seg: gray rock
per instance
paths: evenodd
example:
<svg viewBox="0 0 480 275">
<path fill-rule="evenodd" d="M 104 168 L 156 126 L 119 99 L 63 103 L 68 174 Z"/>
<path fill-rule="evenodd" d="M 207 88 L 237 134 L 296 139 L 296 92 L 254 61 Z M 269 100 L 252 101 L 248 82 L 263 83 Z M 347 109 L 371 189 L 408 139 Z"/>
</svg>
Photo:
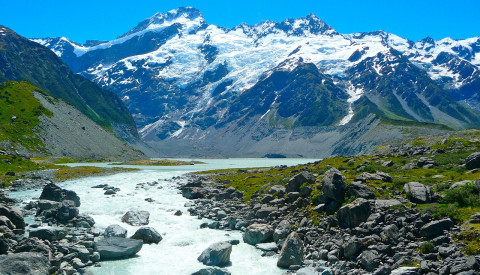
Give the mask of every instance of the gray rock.
<svg viewBox="0 0 480 275">
<path fill-rule="evenodd" d="M 365 182 L 370 181 L 379 180 L 379 181 L 383 180 L 381 176 L 376 174 L 372 174 L 367 172 L 363 172 L 362 174 L 358 175 L 355 179 L 355 181 Z"/>
<path fill-rule="evenodd" d="M 227 265 L 230 261 L 230 256 L 232 249 L 232 245 L 227 242 L 219 242 L 211 245 L 205 250 L 202 253 L 197 259 L 199 261 L 206 265 L 213 266 L 223 266 Z"/>
<path fill-rule="evenodd" d="M 77 207 L 74 206 L 74 202 L 72 201 L 67 200 L 62 202 L 61 206 L 57 209 L 56 219 L 61 222 L 67 222 L 71 220 L 79 215 L 79 211 Z"/>
<path fill-rule="evenodd" d="M 47 240 L 51 242 L 53 241 L 57 241 L 63 239 L 67 234 L 68 233 L 64 230 L 51 228 L 44 228 L 35 230 L 29 232 L 29 238 L 36 237 L 42 240 Z"/>
<path fill-rule="evenodd" d="M 127 230 L 119 225 L 115 224 L 111 225 L 109 225 L 105 230 L 103 234 L 103 236 L 107 238 L 112 237 L 120 237 L 125 238 L 127 234 Z"/>
<path fill-rule="evenodd" d="M 397 226 L 395 224 L 392 224 L 385 226 L 380 234 L 380 235 L 382 239 L 385 243 L 396 243 L 398 239 L 399 234 L 399 230 Z"/>
<path fill-rule="evenodd" d="M 322 181 L 322 190 L 325 196 L 329 198 L 338 202 L 343 203 L 345 196 L 346 187 L 342 175 L 339 170 L 335 169 L 336 168 L 332 168 L 326 172 L 324 177 Z"/>
<path fill-rule="evenodd" d="M 465 165 L 466 169 L 472 170 L 470 169 L 480 168 L 480 152 L 475 152 L 468 156 L 465 161 Z"/>
<path fill-rule="evenodd" d="M 432 201 L 433 193 L 430 188 L 431 187 L 427 187 L 422 184 L 418 182 L 409 182 L 404 185 L 404 189 L 403 190 L 407 195 L 410 201 L 417 203 L 428 203 Z"/>
<path fill-rule="evenodd" d="M 391 271 L 390 275 L 418 275 L 420 270 L 416 267 L 400 267 Z"/>
<path fill-rule="evenodd" d="M 80 197 L 73 191 L 67 190 L 60 187 L 53 183 L 49 183 L 44 187 L 40 196 L 41 201 L 42 200 L 48 200 L 60 202 L 67 200 L 73 201 L 74 202 L 76 207 L 80 207 Z"/>
<path fill-rule="evenodd" d="M 264 242 L 267 242 L 271 240 L 273 236 L 273 227 L 267 224 L 253 224 L 249 226 L 248 226 L 246 230 L 243 235 L 243 238 L 244 242 L 253 245 Z"/>
<path fill-rule="evenodd" d="M 0 216 L 0 226 L 5 226 L 7 227 L 11 230 L 15 229 L 17 227 L 5 216 Z"/>
<path fill-rule="evenodd" d="M 302 265 L 304 261 L 304 248 L 303 243 L 299 236 L 296 232 L 291 232 L 288 236 L 285 241 L 280 252 L 279 257 L 277 262 L 277 266 L 283 268 L 288 268 L 293 265 Z"/>
<path fill-rule="evenodd" d="M 275 194 L 280 198 L 284 196 L 286 192 L 285 186 L 279 185 L 275 185 L 271 187 L 268 192 L 273 195 L 274 194 Z"/>
<path fill-rule="evenodd" d="M 344 247 L 344 256 L 346 259 L 350 259 L 351 258 L 356 257 L 361 250 L 362 246 L 360 242 L 357 238 L 353 237 L 355 238 L 351 238 Z"/>
<path fill-rule="evenodd" d="M 265 252 L 274 251 L 275 253 L 278 249 L 277 244 L 274 242 L 270 242 L 272 243 L 260 243 L 254 246 L 256 247 L 256 248 Z"/>
<path fill-rule="evenodd" d="M 226 270 L 218 268 L 205 268 L 191 274 L 194 275 L 231 275 L 231 273 Z"/>
<path fill-rule="evenodd" d="M 130 238 L 135 239 L 142 240 L 144 244 L 149 244 L 153 243 L 158 244 L 162 239 L 161 235 L 153 228 L 151 227 L 141 227 L 141 228 L 137 230 L 133 236 Z"/>
<path fill-rule="evenodd" d="M 112 189 L 109 189 L 105 191 L 104 194 L 105 195 L 113 195 L 117 193 Z"/>
<path fill-rule="evenodd" d="M 388 200 L 375 200 L 375 208 L 379 209 L 382 208 L 387 208 L 397 206 L 403 204 L 401 202 L 395 199 L 392 199 Z"/>
<path fill-rule="evenodd" d="M 358 258 L 359 258 L 361 264 L 366 270 L 370 272 L 375 270 L 379 265 L 378 257 L 379 258 L 378 252 L 370 250 L 365 250 L 367 251 L 363 251 Z"/>
<path fill-rule="evenodd" d="M 50 266 L 48 258 L 40 253 L 28 252 L 24 252 L 20 253 L 12 254 L 0 256 L 0 274 L 13 275 L 23 275 L 27 274 L 32 275 L 48 275 Z"/>
<path fill-rule="evenodd" d="M 6 206 L 2 204 L 0 204 L 0 216 L 4 216 L 8 218 L 15 226 L 17 229 L 21 229 L 25 228 L 25 222 L 23 217 L 23 213 L 17 208 L 11 207 L 11 208 Z"/>
<path fill-rule="evenodd" d="M 145 225 L 149 224 L 149 215 L 150 215 L 148 211 L 127 211 L 122 218 L 122 222 L 124 222 L 134 226 Z"/>
<path fill-rule="evenodd" d="M 102 260 L 123 258 L 132 256 L 139 252 L 143 246 L 143 242 L 140 240 L 131 239 L 115 237 L 108 238 L 104 238 L 97 241 L 95 243 L 96 250 L 100 253 L 100 256 Z"/>
<path fill-rule="evenodd" d="M 375 195 L 373 191 L 367 186 L 358 182 L 352 182 L 351 184 L 347 186 L 347 194 L 350 198 L 352 196 L 367 199 L 375 199 Z"/>
<path fill-rule="evenodd" d="M 453 189 L 464 186 L 468 184 L 473 184 L 473 182 L 469 180 L 463 180 L 465 181 L 461 181 L 457 182 L 450 186 L 450 189 Z"/>
<path fill-rule="evenodd" d="M 371 213 L 370 205 L 368 201 L 364 199 L 360 198 L 355 200 L 355 201 L 340 208 L 337 213 L 337 217 L 339 226 L 343 228 L 353 228 L 366 221 Z"/>
<path fill-rule="evenodd" d="M 39 200 L 38 203 L 38 207 L 40 211 L 43 211 L 52 209 L 56 209 L 60 208 L 62 204 L 59 202 L 47 200 Z"/>
<path fill-rule="evenodd" d="M 273 235 L 273 239 L 277 244 L 279 240 L 284 239 L 289 235 L 291 228 L 290 223 L 287 221 L 289 220 L 284 220 L 280 222 L 275 229 Z"/>
<path fill-rule="evenodd" d="M 452 227 L 453 227 L 453 222 L 452 220 L 447 218 L 448 219 L 445 219 L 433 221 L 421 227 L 420 231 L 420 235 L 427 238 L 433 238 L 439 236 L 443 234 L 443 231 L 448 230 Z"/>
<path fill-rule="evenodd" d="M 313 184 L 315 182 L 315 178 L 313 174 L 312 174 L 308 172 L 304 171 L 300 173 L 291 178 L 285 187 L 287 193 L 292 192 L 299 192 L 300 190 L 301 185 L 305 183 L 309 184 Z"/>
</svg>

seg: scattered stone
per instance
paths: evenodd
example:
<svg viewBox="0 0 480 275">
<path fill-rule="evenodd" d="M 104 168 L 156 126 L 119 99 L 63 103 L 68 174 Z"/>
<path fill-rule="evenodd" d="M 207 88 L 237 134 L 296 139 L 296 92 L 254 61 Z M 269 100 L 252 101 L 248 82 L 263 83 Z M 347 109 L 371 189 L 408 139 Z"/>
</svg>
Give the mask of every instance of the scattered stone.
<svg viewBox="0 0 480 275">
<path fill-rule="evenodd" d="M 289 235 L 291 228 L 290 223 L 286 220 L 284 220 L 280 222 L 275 229 L 273 234 L 273 238 L 274 242 L 278 243 L 280 241 L 278 240 L 284 239 Z"/>
<path fill-rule="evenodd" d="M 230 256 L 232 249 L 232 245 L 227 242 L 219 242 L 211 245 L 205 250 L 202 253 L 197 260 L 201 262 L 206 265 L 213 266 L 223 266 L 227 265 L 230 261 Z"/>
<path fill-rule="evenodd" d="M 408 198 L 413 202 L 418 203 L 428 203 L 432 201 L 433 193 L 430 188 L 431 187 L 427 187 L 422 184 L 418 182 L 409 182 L 404 185 L 403 191 L 406 193 Z"/>
<path fill-rule="evenodd" d="M 104 194 L 105 195 L 115 195 L 116 193 L 113 189 L 109 189 L 105 191 Z"/>
<path fill-rule="evenodd" d="M 177 210 L 174 214 L 176 216 L 181 216 L 183 214 L 181 210 Z"/>
<path fill-rule="evenodd" d="M 253 224 L 249 226 L 248 226 L 246 230 L 243 235 L 243 238 L 244 242 L 253 245 L 264 242 L 268 242 L 273 236 L 273 229 L 270 225 L 266 224 Z"/>
<path fill-rule="evenodd" d="M 103 236 L 107 238 L 112 237 L 118 237 L 125 238 L 127 234 L 127 230 L 119 225 L 115 224 L 111 225 L 109 225 L 105 230 L 103 234 Z"/>
<path fill-rule="evenodd" d="M 109 238 L 104 238 L 99 240 L 95 242 L 96 249 L 100 254 L 101 259 L 104 260 L 112 259 L 116 259 L 133 256 L 140 251 L 144 243 L 140 240 L 131 239 L 115 237 L 111 237 Z"/>
<path fill-rule="evenodd" d="M 4 205 L 0 204 L 0 216 L 4 216 L 6 217 L 14 224 L 17 229 L 21 229 L 25 228 L 25 222 L 23 216 L 23 214 L 19 209 L 12 207 L 11 208 Z"/>
<path fill-rule="evenodd" d="M 332 168 L 326 172 L 324 177 L 322 181 L 322 191 L 326 197 L 341 203 L 343 203 L 345 197 L 345 193 L 346 189 L 342 174 L 341 175 L 340 171 L 334 168 Z"/>
<path fill-rule="evenodd" d="M 142 240 L 144 244 L 149 244 L 153 243 L 158 244 L 162 239 L 161 235 L 153 228 L 151 227 L 140 227 L 131 238 L 134 239 Z"/>
<path fill-rule="evenodd" d="M 359 182 L 353 182 L 347 186 L 347 196 L 352 197 L 350 196 L 357 197 L 367 199 L 375 199 L 375 195 L 373 191 L 367 186 Z"/>
<path fill-rule="evenodd" d="M 465 165 L 466 169 L 471 170 L 476 168 L 480 168 L 480 152 L 475 152 L 468 156 L 465 161 Z"/>
<path fill-rule="evenodd" d="M 447 218 L 448 219 L 445 219 L 433 221 L 421 227 L 420 231 L 420 235 L 421 235 L 427 238 L 431 238 L 436 237 L 442 235 L 444 230 L 448 230 L 453 226 L 453 222 L 452 220 Z"/>
<path fill-rule="evenodd" d="M 454 183 L 451 187 L 450 185 L 450 189 L 454 189 L 460 187 L 470 184 L 473 184 L 473 182 L 469 180 L 463 180 L 465 181 L 461 181 Z"/>
<path fill-rule="evenodd" d="M 303 243 L 299 236 L 296 232 L 293 232 L 288 235 L 283 245 L 277 262 L 277 266 L 283 268 L 288 268 L 293 265 L 297 265 L 301 266 L 304 261 L 304 250 Z"/>
<path fill-rule="evenodd" d="M 369 202 L 365 199 L 359 198 L 353 202 L 344 206 L 337 211 L 337 217 L 339 225 L 343 228 L 352 228 L 357 226 L 366 221 L 370 215 L 371 211 Z"/>
<path fill-rule="evenodd" d="M 307 184 L 312 184 L 315 182 L 315 178 L 312 173 L 306 172 L 305 171 L 296 175 L 289 180 L 285 187 L 287 193 L 292 192 L 299 192 L 302 185 L 306 183 Z"/>
<path fill-rule="evenodd" d="M 150 215 L 148 211 L 127 211 L 122 218 L 122 222 L 124 222 L 134 226 L 145 225 L 149 224 L 149 215 Z"/>
</svg>

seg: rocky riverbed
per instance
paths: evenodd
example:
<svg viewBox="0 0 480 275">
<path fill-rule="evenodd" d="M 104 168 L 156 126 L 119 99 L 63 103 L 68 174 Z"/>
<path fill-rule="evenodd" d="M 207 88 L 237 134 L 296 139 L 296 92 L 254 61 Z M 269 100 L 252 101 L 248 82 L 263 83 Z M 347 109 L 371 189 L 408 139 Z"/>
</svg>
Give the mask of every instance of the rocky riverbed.
<svg viewBox="0 0 480 275">
<path fill-rule="evenodd" d="M 384 153 L 374 156 L 375 166 L 361 158 L 341 158 L 338 165 L 324 164 L 335 162 L 331 160 L 296 167 L 290 170 L 285 167 L 277 167 L 270 169 L 246 169 L 213 172 L 208 174 L 191 174 L 181 190 L 183 196 L 194 201 L 194 206 L 188 209 L 191 215 L 215 220 L 201 225 L 202 228 L 213 228 L 221 230 L 241 230 L 245 242 L 263 251 L 263 256 L 278 255 L 277 266 L 292 274 L 463 274 L 480 274 L 480 256 L 475 248 L 480 235 L 477 230 L 480 219 L 478 204 L 480 189 L 480 179 L 477 172 L 480 167 L 480 154 L 467 149 L 478 150 L 478 147 L 466 148 L 457 144 L 455 148 L 435 149 L 425 146 L 405 146 L 388 148 Z M 399 182 L 380 169 L 371 172 L 372 167 L 387 167 L 397 166 L 402 176 L 427 171 L 432 179 L 442 179 L 450 172 L 444 170 L 439 160 L 451 156 L 450 161 L 444 162 L 462 178 L 479 178 L 475 180 L 451 181 L 458 176 L 451 176 L 449 180 L 438 181 L 438 185 L 415 182 L 401 181 L 401 188 L 391 184 Z M 287 181 L 273 181 L 279 173 L 291 175 Z M 462 201 L 461 195 L 473 197 L 468 207 Z M 454 160 L 460 151 L 466 158 Z M 217 269 L 215 274 L 228 274 L 225 270 Z M 453 195 L 455 203 L 447 203 Z M 432 205 L 441 209 L 433 211 L 425 211 L 433 209 Z M 450 214 L 441 207 L 454 210 Z M 352 169 L 344 168 L 350 162 Z M 444 171 L 438 175 L 433 172 Z M 465 217 L 463 222 L 460 213 Z"/>
</svg>

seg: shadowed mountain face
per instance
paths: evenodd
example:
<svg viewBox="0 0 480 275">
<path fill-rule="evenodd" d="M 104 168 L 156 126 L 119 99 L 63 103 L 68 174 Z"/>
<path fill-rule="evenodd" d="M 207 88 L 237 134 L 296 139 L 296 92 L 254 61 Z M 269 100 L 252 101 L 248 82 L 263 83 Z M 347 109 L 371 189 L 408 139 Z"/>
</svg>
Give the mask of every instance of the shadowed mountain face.
<svg viewBox="0 0 480 275">
<path fill-rule="evenodd" d="M 140 130 L 141 137 L 146 141 L 194 151 L 199 148 L 230 148 L 240 153 L 248 142 L 276 142 L 284 132 L 295 133 L 295 140 L 299 137 L 306 139 L 305 146 L 310 145 L 311 132 L 342 131 L 372 117 L 396 125 L 459 129 L 479 126 L 479 115 L 471 108 L 479 108 L 480 80 L 480 38 L 453 40 L 448 38 L 439 40 L 428 38 L 415 42 L 381 31 L 367 33 L 341 34 L 314 15 L 277 22 L 265 21 L 253 26 L 243 24 L 231 29 L 208 24 L 199 11 L 193 8 L 180 8 L 164 14 L 159 13 L 143 21 L 136 27 L 115 40 L 81 45 L 64 38 L 32 39 L 51 49 L 76 72 L 120 96 L 131 112 Z M 232 131 L 246 139 L 226 142 L 213 140 Z M 284 139 L 278 148 L 287 148 L 292 139 Z"/>
<path fill-rule="evenodd" d="M 127 108 L 117 95 L 111 92 L 101 88 L 96 84 L 80 75 L 73 73 L 69 67 L 57 56 L 47 48 L 20 36 L 11 30 L 0 25 L 0 83 L 7 80 L 28 81 L 43 90 L 50 95 L 56 98 L 61 99 L 75 107 L 91 119 L 106 129 L 115 131 L 122 129 L 129 138 L 134 139 L 138 136 L 135 124 Z"/>
</svg>

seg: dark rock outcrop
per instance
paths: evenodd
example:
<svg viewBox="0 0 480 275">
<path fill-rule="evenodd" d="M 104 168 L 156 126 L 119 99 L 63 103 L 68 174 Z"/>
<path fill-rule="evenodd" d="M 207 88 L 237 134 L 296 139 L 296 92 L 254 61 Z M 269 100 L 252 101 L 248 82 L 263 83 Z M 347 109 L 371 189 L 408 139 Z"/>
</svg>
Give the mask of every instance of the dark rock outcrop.
<svg viewBox="0 0 480 275">
<path fill-rule="evenodd" d="M 315 182 L 315 178 L 313 174 L 304 171 L 298 174 L 291 178 L 287 184 L 286 183 L 285 188 L 287 193 L 292 192 L 299 192 L 302 185 L 306 183 L 311 184 Z"/>
<path fill-rule="evenodd" d="M 25 228 L 25 222 L 23 217 L 23 213 L 18 209 L 13 207 L 11 208 L 4 205 L 0 204 L 0 216 L 4 216 L 8 218 L 15 226 L 16 228 L 20 229 Z"/>
<path fill-rule="evenodd" d="M 41 201 L 42 200 L 48 200 L 53 201 L 60 202 L 68 200 L 73 201 L 75 206 L 78 207 L 80 206 L 80 197 L 73 191 L 64 189 L 60 187 L 53 183 L 50 183 L 45 186 L 40 196 Z"/>
<path fill-rule="evenodd" d="M 345 196 L 346 188 L 344 180 L 342 175 L 339 170 L 335 169 L 336 168 L 332 168 L 326 172 L 324 177 L 322 181 L 322 190 L 325 196 L 330 199 L 338 202 L 343 203 Z"/>
</svg>

